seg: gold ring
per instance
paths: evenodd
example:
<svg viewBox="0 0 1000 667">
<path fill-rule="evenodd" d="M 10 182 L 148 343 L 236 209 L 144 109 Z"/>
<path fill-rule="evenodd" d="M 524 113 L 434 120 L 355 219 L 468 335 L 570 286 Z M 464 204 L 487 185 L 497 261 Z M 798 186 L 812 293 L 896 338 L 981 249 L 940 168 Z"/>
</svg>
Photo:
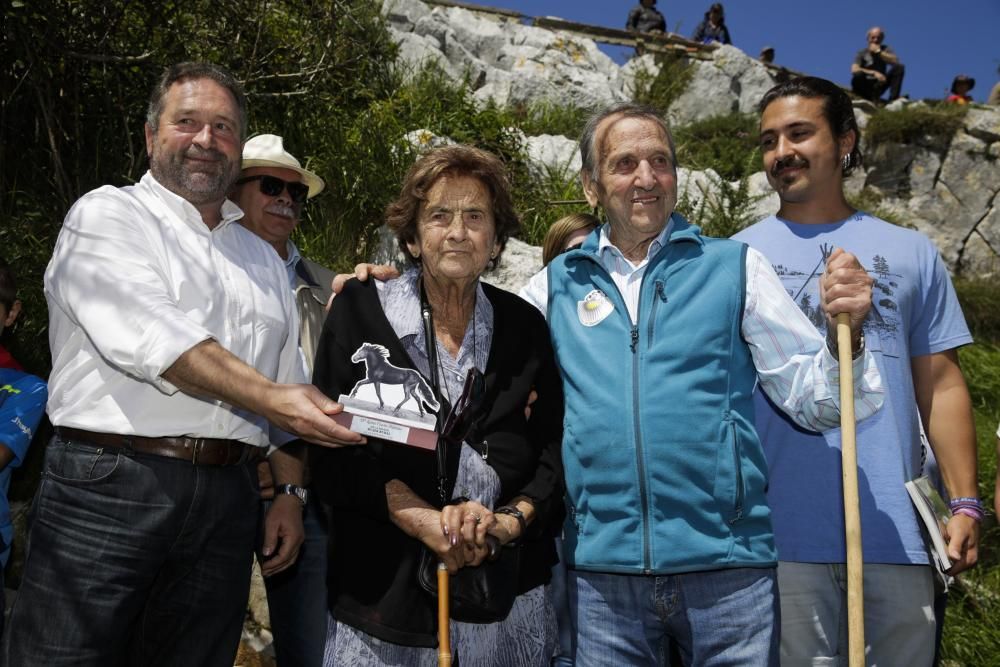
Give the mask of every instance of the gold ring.
<svg viewBox="0 0 1000 667">
<path fill-rule="evenodd" d="M 479 524 L 480 523 L 482 519 L 480 515 L 476 513 L 473 512 L 469 514 L 474 518 L 474 519 L 477 524 Z"/>
</svg>

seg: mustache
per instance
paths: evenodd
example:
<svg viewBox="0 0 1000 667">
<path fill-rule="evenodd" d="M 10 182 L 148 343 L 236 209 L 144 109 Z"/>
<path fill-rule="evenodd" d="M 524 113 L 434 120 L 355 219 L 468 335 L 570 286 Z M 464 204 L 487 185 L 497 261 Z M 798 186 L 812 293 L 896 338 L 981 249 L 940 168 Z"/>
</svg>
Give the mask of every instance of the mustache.
<svg viewBox="0 0 1000 667">
<path fill-rule="evenodd" d="M 776 176 L 781 171 L 787 168 L 802 168 L 808 166 L 808 161 L 802 158 L 795 156 L 789 156 L 775 161 L 771 169 L 772 176 Z"/>
<path fill-rule="evenodd" d="M 208 159 L 218 161 L 222 161 L 226 160 L 226 156 L 219 150 L 210 148 L 205 149 L 192 144 L 184 153 L 185 157 L 204 160 Z"/>
<path fill-rule="evenodd" d="M 294 220 L 297 217 L 293 208 L 289 206 L 284 206 L 276 203 L 265 206 L 264 210 L 269 213 L 286 217 Z"/>
</svg>

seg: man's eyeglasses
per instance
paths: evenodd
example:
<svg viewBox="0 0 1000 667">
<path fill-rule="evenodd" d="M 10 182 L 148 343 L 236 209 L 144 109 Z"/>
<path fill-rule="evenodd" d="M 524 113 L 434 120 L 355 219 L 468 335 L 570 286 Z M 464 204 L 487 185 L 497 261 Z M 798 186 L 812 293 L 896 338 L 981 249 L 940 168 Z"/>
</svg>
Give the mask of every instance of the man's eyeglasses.
<svg viewBox="0 0 1000 667">
<path fill-rule="evenodd" d="M 278 197 L 286 188 L 291 201 L 297 204 L 302 204 L 308 199 L 309 187 L 305 184 L 297 181 L 289 182 L 283 180 L 277 177 L 269 175 L 255 175 L 242 178 L 236 181 L 236 185 L 241 185 L 251 181 L 260 180 L 260 190 L 262 194 L 272 197 Z"/>
</svg>

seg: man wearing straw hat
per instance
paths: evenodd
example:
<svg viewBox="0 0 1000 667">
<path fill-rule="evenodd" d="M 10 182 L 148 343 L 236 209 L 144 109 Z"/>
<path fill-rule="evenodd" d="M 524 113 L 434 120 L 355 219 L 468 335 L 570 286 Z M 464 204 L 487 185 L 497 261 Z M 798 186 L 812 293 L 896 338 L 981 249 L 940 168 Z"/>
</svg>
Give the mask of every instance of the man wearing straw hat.
<svg viewBox="0 0 1000 667">
<path fill-rule="evenodd" d="M 760 142 L 766 174 L 781 201 L 779 212 L 734 236 L 766 255 L 802 311 L 822 330 L 827 322 L 817 313 L 818 277 L 830 248 L 847 247 L 866 263 L 874 284 L 873 306 L 864 323 L 865 346 L 873 352 L 887 393 L 883 409 L 857 429 L 858 478 L 864 570 L 864 631 L 869 665 L 931 665 L 935 651 L 934 574 L 904 482 L 922 474 L 927 453 L 921 451 L 920 424 L 926 429 L 955 513 L 947 527 L 952 575 L 975 564 L 982 506 L 977 497 L 976 446 L 970 399 L 958 361 L 957 348 L 972 342 L 946 268 L 932 242 L 922 234 L 885 222 L 852 207 L 844 196 L 843 179 L 861 164 L 859 133 L 850 98 L 832 82 L 804 76 L 773 87 L 761 100 Z M 829 665 L 846 658 L 845 536 L 839 432 L 814 433 L 793 425 L 758 391 L 755 417 L 770 471 L 769 499 L 779 557 L 778 578 L 781 609 L 781 657 L 783 665 Z"/>
<path fill-rule="evenodd" d="M 267 591 L 270 622 L 278 664 L 317 665 L 321 663 L 326 636 L 326 580 L 327 544 L 326 521 L 317 500 L 309 496 L 308 485 L 279 484 L 275 489 L 270 479 L 286 479 L 282 466 L 294 468 L 305 458 L 305 444 L 298 443 L 275 450 L 267 462 L 261 463 L 262 494 L 266 497 L 259 557 Z M 300 321 L 299 343 L 307 376 L 311 376 L 317 343 L 325 316 L 325 309 L 334 273 L 302 257 L 290 236 L 298 224 L 306 202 L 323 191 L 325 184 L 318 175 L 301 167 L 300 161 L 284 149 L 282 136 L 264 134 L 249 139 L 243 148 L 242 171 L 230 197 L 244 212 L 241 223 L 271 245 L 284 263 L 295 299 Z"/>
</svg>

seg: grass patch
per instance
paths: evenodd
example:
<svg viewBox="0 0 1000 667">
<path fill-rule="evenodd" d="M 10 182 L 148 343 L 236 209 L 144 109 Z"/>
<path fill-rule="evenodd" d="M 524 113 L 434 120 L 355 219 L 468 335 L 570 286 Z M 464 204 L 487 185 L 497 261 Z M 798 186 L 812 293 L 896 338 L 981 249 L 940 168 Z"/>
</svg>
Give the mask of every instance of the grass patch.
<svg viewBox="0 0 1000 667">
<path fill-rule="evenodd" d="M 687 88 L 693 76 L 693 71 L 689 62 L 683 57 L 672 54 L 657 54 L 654 58 L 659 71 L 655 73 L 649 70 L 640 70 L 636 72 L 634 84 L 633 99 L 637 103 L 650 105 L 664 114 L 674 101 L 679 98 Z"/>
<path fill-rule="evenodd" d="M 742 177 L 734 184 L 718 176 L 710 176 L 712 184 L 695 197 L 690 188 L 699 186 L 689 181 L 688 186 L 679 195 L 676 210 L 690 222 L 699 226 L 704 235 L 719 238 L 728 238 L 756 221 L 753 211 L 753 206 L 766 195 L 751 195 L 749 191 L 749 176 Z"/>
<path fill-rule="evenodd" d="M 964 279 L 955 281 L 955 286 L 967 323 L 976 336 L 977 341 L 989 342 L 995 345 L 1000 345 L 1000 278 L 990 279 Z M 1000 379 L 998 379 L 997 391 L 993 396 L 994 401 L 1000 396 Z M 1000 378 L 1000 371 L 996 377 Z"/>
<path fill-rule="evenodd" d="M 868 213 L 894 225 L 910 229 L 916 229 L 913 225 L 906 220 L 887 208 L 882 206 L 883 196 L 876 190 L 867 186 L 857 196 L 847 196 L 848 202 L 853 208 Z"/>
<path fill-rule="evenodd" d="M 574 140 L 578 139 L 588 118 L 593 110 L 582 107 L 572 106 L 561 107 L 548 102 L 543 102 L 529 105 L 520 104 L 511 106 L 504 110 L 511 124 L 518 127 L 528 136 L 536 136 L 544 134 L 555 135 L 561 135 Z"/>
<path fill-rule="evenodd" d="M 758 121 L 754 114 L 734 113 L 698 121 L 674 130 L 678 163 L 690 169 L 703 170 L 712 168 L 725 180 L 733 182 L 760 170 L 761 162 L 758 146 Z"/>
<path fill-rule="evenodd" d="M 888 143 L 916 143 L 930 139 L 932 143 L 947 147 L 955 133 L 961 126 L 968 107 L 964 105 L 948 104 L 941 104 L 936 106 L 910 105 L 896 111 L 880 109 L 871 117 L 865 131 L 865 137 L 872 146 Z"/>
<path fill-rule="evenodd" d="M 976 568 L 962 575 L 949 595 L 942 651 L 945 664 L 957 667 L 987 667 L 1000 665 L 1000 627 L 995 623 L 1000 614 L 1000 556 L 996 547 L 1000 534 L 994 517 L 987 516 L 980 539 L 979 563 Z M 1000 352 L 991 323 L 985 331 L 972 327 L 974 336 L 979 340 L 991 340 L 960 349 L 960 359 L 972 399 L 977 434 L 979 467 L 979 491 L 985 505 L 992 510 L 994 497 L 994 476 L 997 466 L 994 435 L 1000 418 L 1000 405 L 996 400 L 1000 393 Z M 978 289 L 971 291 L 967 285 L 959 285 L 959 294 L 967 313 L 977 308 L 970 305 L 969 294 L 976 300 Z"/>
</svg>

